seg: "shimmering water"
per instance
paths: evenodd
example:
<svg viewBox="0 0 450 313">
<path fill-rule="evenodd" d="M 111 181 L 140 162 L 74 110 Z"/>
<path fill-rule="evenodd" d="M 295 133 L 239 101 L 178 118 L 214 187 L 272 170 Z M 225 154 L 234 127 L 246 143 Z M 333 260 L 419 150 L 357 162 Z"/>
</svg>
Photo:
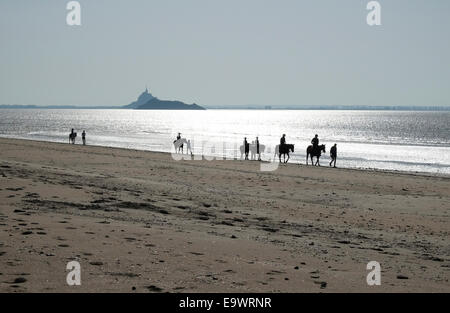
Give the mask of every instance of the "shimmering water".
<svg viewBox="0 0 450 313">
<path fill-rule="evenodd" d="M 194 153 L 201 153 L 203 141 L 209 141 L 218 147 L 214 154 L 240 158 L 239 147 L 246 135 L 250 143 L 258 135 L 262 144 L 266 145 L 268 150 L 263 156 L 263 160 L 273 156 L 274 147 L 283 133 L 287 134 L 287 142 L 295 145 L 295 152 L 291 161 L 305 163 L 306 148 L 314 134 L 319 134 L 320 142 L 327 145 L 327 153 L 322 159 L 322 165 L 329 163 L 329 150 L 334 143 L 338 143 L 338 167 L 370 168 L 450 174 L 450 112 L 355 111 L 252 110 L 163 111 L 111 110 L 74 110 L 22 109 L 18 110 L 2 109 L 0 113 L 0 136 L 59 142 L 67 142 L 70 128 L 74 128 L 78 133 L 77 143 L 80 143 L 82 130 L 86 130 L 88 144 L 146 150 L 172 152 L 174 149 L 172 143 L 179 131 L 184 137 L 193 141 Z M 212 154 L 209 149 L 205 154 Z"/>
</svg>

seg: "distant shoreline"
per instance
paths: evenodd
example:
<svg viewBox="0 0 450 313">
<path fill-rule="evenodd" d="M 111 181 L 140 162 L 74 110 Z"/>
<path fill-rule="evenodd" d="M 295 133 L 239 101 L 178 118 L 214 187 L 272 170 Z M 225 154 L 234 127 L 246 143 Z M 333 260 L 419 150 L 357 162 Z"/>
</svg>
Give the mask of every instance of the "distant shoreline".
<svg viewBox="0 0 450 313">
<path fill-rule="evenodd" d="M 241 106 L 231 107 L 213 106 L 209 107 L 204 105 L 204 109 L 211 110 L 270 110 L 274 111 L 297 110 L 309 110 L 322 111 L 326 110 L 347 111 L 413 111 L 446 112 L 450 112 L 450 107 L 438 106 L 429 106 L 431 107 L 421 106 L 416 107 L 410 106 L 366 106 L 368 107 L 360 106 L 324 106 L 314 107 L 310 106 L 288 107 L 275 107 Z M 115 110 L 130 110 L 121 106 L 48 106 L 26 105 L 0 105 L 0 109 L 65 109 L 88 110 L 114 109 Z M 175 109 L 160 109 L 169 111 Z"/>
</svg>

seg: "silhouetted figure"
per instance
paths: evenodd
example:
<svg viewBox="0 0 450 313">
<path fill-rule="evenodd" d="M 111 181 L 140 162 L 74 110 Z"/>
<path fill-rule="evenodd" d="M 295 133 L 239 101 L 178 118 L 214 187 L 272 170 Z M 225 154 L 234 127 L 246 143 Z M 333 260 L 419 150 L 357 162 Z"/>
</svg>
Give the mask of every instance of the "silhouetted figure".
<svg viewBox="0 0 450 313">
<path fill-rule="evenodd" d="M 249 149 L 249 145 L 247 141 L 247 139 L 245 136 L 244 141 L 244 146 L 245 156 L 245 160 L 248 160 Z"/>
<path fill-rule="evenodd" d="M 82 135 L 82 139 L 83 145 L 86 145 L 86 134 L 85 130 L 83 130 Z"/>
<path fill-rule="evenodd" d="M 77 137 L 77 133 L 73 131 L 75 130 L 72 127 L 71 132 L 69 135 L 69 143 L 75 144 L 75 138 Z"/>
<path fill-rule="evenodd" d="M 178 146 L 178 150 L 181 150 L 183 154 L 183 150 L 184 144 L 182 143 Z M 181 138 L 181 133 L 178 133 L 177 138 L 176 136 L 176 141 L 180 140 Z"/>
<path fill-rule="evenodd" d="M 337 144 L 335 143 L 333 147 L 330 150 L 330 158 L 331 156 L 330 167 L 331 167 L 333 162 L 334 162 L 334 166 L 332 167 L 336 168 L 337 151 Z"/>
<path fill-rule="evenodd" d="M 320 166 L 320 159 L 322 152 L 325 153 L 326 153 L 326 148 L 324 144 L 320 145 L 319 145 L 316 150 L 314 150 L 313 145 L 309 145 L 306 150 L 306 165 L 308 165 L 308 159 L 310 156 L 311 160 L 311 164 L 313 165 Z M 317 159 L 315 163 L 313 161 L 313 157 L 316 157 Z"/>
<path fill-rule="evenodd" d="M 280 146 L 285 145 L 286 144 L 286 140 L 285 136 L 287 135 L 283 134 L 280 140 Z"/>
<path fill-rule="evenodd" d="M 314 138 L 311 141 L 312 146 L 313 144 L 313 149 L 314 153 L 317 153 L 319 144 L 319 139 L 317 133 Z"/>
<path fill-rule="evenodd" d="M 258 161 L 261 161 L 260 146 L 258 137 L 256 137 L 256 153 L 258 156 Z"/>
</svg>

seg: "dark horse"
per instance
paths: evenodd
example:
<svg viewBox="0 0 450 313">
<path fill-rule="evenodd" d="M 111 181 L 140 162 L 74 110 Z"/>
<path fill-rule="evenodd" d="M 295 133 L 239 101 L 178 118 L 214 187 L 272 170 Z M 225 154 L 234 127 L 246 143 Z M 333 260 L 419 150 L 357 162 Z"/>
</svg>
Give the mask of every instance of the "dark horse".
<svg viewBox="0 0 450 313">
<path fill-rule="evenodd" d="M 75 132 L 73 132 L 69 134 L 69 143 L 75 144 L 75 138 L 77 137 L 77 133 Z"/>
<path fill-rule="evenodd" d="M 294 145 L 292 144 L 285 144 L 283 145 L 277 145 L 275 149 L 275 155 L 277 155 L 279 156 L 279 160 L 281 163 L 281 155 L 283 154 L 284 163 L 286 163 L 289 161 L 290 157 L 289 153 L 292 152 L 294 152 Z M 286 154 L 288 158 L 286 160 Z"/>
<path fill-rule="evenodd" d="M 313 146 L 311 145 L 308 146 L 306 152 L 307 152 L 306 161 L 306 165 L 308 165 L 308 160 L 309 156 L 311 157 L 311 161 L 312 165 L 319 166 L 320 166 L 320 162 L 319 161 L 321 154 L 321 152 L 325 153 L 326 152 L 324 143 L 323 145 L 319 145 L 317 151 L 313 151 Z M 313 158 L 314 157 L 318 158 L 317 159 L 316 163 L 314 165 Z"/>
</svg>

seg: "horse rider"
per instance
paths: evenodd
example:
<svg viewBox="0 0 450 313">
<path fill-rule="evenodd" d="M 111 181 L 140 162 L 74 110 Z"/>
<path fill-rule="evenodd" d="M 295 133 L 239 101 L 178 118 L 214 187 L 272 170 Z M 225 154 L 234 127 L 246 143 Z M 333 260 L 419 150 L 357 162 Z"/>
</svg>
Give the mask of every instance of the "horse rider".
<svg viewBox="0 0 450 313">
<path fill-rule="evenodd" d="M 258 161 L 261 161 L 260 147 L 259 143 L 259 139 L 260 138 L 256 137 L 256 153 L 258 156 Z"/>
<path fill-rule="evenodd" d="M 285 136 L 287 135 L 283 134 L 280 140 L 280 146 L 285 145 L 286 144 L 286 140 Z"/>
<path fill-rule="evenodd" d="M 314 138 L 311 141 L 312 146 L 313 144 L 313 151 L 316 152 L 318 151 L 319 141 L 318 135 L 316 134 Z"/>
<path fill-rule="evenodd" d="M 336 168 L 337 151 L 337 145 L 335 142 L 334 146 L 332 146 L 330 150 L 330 154 L 331 160 L 329 165 L 330 165 L 331 168 L 333 161 L 334 163 L 334 168 Z"/>
<path fill-rule="evenodd" d="M 286 144 L 286 137 L 285 139 L 286 135 L 284 133 L 280 139 L 279 151 L 277 152 L 282 153 L 280 152 L 284 151 L 284 147 Z"/>
</svg>

